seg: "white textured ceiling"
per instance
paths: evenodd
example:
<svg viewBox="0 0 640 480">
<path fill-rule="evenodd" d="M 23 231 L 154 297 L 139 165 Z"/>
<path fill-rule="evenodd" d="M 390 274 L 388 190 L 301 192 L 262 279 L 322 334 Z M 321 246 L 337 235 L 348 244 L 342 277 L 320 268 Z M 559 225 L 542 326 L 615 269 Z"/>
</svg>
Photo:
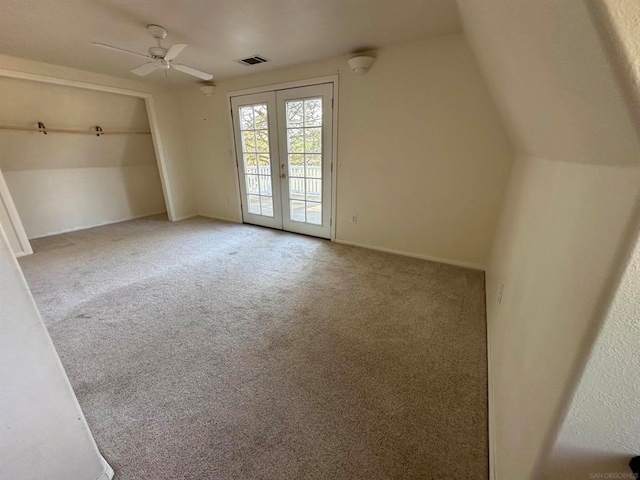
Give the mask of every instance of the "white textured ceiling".
<svg viewBox="0 0 640 480">
<path fill-rule="evenodd" d="M 91 45 L 92 41 L 112 44 L 119 47 L 144 53 L 155 41 L 144 28 L 151 22 L 168 28 L 169 34 L 162 46 L 168 46 L 174 43 L 186 43 L 190 46 L 180 55 L 179 62 L 212 73 L 215 79 L 246 74 L 394 44 L 402 43 L 461 31 L 456 4 L 453 0 L 136 0 L 3 0 L 0 18 L 0 53 L 117 76 L 133 78 L 129 70 L 140 64 L 142 59 L 97 48 Z M 162 70 L 144 78 L 151 81 L 189 84 L 198 80 L 172 70 L 167 81 Z M 234 60 L 258 53 L 270 59 L 272 63 L 251 67 L 236 64 Z"/>
</svg>

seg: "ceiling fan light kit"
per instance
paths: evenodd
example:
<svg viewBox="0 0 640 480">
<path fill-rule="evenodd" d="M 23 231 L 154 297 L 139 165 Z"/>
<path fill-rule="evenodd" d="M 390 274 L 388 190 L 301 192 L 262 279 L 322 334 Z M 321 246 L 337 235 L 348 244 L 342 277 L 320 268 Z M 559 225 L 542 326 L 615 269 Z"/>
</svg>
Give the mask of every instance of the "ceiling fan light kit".
<svg viewBox="0 0 640 480">
<path fill-rule="evenodd" d="M 148 49 L 148 54 L 142 54 L 106 44 L 92 42 L 96 46 L 149 59 L 152 60 L 130 71 L 139 76 L 145 76 L 159 69 L 164 70 L 174 69 L 203 80 L 208 81 L 213 79 L 213 75 L 185 65 L 173 63 L 173 60 L 188 46 L 185 44 L 177 44 L 173 45 L 169 48 L 162 47 L 161 42 L 167 35 L 167 30 L 163 27 L 155 24 L 151 24 L 146 27 L 149 32 L 157 41 L 157 46 L 153 46 Z"/>
</svg>

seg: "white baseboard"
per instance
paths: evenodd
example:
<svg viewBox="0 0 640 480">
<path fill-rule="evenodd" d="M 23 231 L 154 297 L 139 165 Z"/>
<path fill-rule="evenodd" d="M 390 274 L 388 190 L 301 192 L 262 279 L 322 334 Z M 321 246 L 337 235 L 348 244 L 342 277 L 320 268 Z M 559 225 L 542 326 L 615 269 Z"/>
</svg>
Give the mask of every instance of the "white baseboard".
<svg viewBox="0 0 640 480">
<path fill-rule="evenodd" d="M 199 213 L 195 213 L 193 214 L 185 215 L 177 218 L 172 221 L 180 221 L 185 220 L 196 217 L 201 217 L 228 222 L 235 223 L 242 223 L 242 222 L 236 219 L 232 219 L 223 217 L 214 216 L 206 214 Z"/>
<path fill-rule="evenodd" d="M 489 480 L 497 480 L 496 473 L 496 459 L 495 424 L 494 399 L 494 393 L 492 371 L 492 364 L 491 347 L 489 334 L 488 321 L 487 324 L 487 361 L 488 383 L 487 388 L 488 402 L 487 406 L 488 410 L 488 445 L 489 467 Z"/>
<path fill-rule="evenodd" d="M 406 256 L 441 263 L 467 268 L 483 271 L 487 270 L 485 266 L 464 262 L 425 255 L 386 248 L 352 242 L 338 239 L 335 239 L 335 243 L 364 248 L 383 252 Z"/>
<path fill-rule="evenodd" d="M 144 214 L 112 221 L 107 221 L 99 223 L 76 227 L 70 229 L 66 229 L 58 231 L 50 232 L 43 234 L 34 236 L 28 238 L 31 240 L 67 233 L 94 228 L 107 225 L 115 224 L 137 219 L 161 214 L 167 211 L 160 211 L 162 212 L 148 213 Z"/>
<path fill-rule="evenodd" d="M 190 214 L 184 215 L 183 216 L 177 217 L 171 220 L 171 221 L 176 222 L 186 220 L 197 216 L 200 214 L 194 213 Z"/>
<path fill-rule="evenodd" d="M 199 216 L 216 220 L 239 224 L 243 223 L 241 220 L 228 218 L 224 217 L 214 216 L 206 214 L 198 214 L 198 217 Z"/>
<path fill-rule="evenodd" d="M 104 458 L 102 458 L 103 464 L 104 462 L 104 468 L 105 466 L 103 473 L 95 480 L 112 480 L 114 477 L 114 471 L 110 465 L 108 464 Z"/>
</svg>

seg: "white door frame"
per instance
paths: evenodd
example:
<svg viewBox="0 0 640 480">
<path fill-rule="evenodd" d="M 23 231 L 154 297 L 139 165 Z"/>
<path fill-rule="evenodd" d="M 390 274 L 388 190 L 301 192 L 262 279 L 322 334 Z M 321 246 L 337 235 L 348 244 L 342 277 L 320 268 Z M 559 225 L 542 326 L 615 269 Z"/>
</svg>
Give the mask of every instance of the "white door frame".
<svg viewBox="0 0 640 480">
<path fill-rule="evenodd" d="M 332 151 L 333 165 L 331 177 L 332 186 L 331 227 L 331 235 L 330 240 L 335 242 L 336 234 L 337 192 L 337 175 L 338 165 L 337 146 L 339 91 L 338 92 L 339 80 L 339 74 L 290 82 L 227 92 L 228 116 L 231 139 L 232 151 L 233 158 L 238 159 L 237 154 L 234 137 L 231 98 L 238 96 L 309 86 L 328 83 L 333 83 L 333 123 L 332 127 L 333 131 L 333 140 Z M 238 218 L 242 219 L 241 194 L 238 174 L 234 175 L 236 186 L 238 213 Z"/>
<path fill-rule="evenodd" d="M 145 102 L 150 128 L 152 140 L 160 175 L 161 183 L 169 220 L 174 221 L 180 220 L 175 213 L 175 208 L 170 186 L 170 179 L 168 173 L 164 151 L 162 144 L 155 103 L 155 99 L 151 93 L 144 92 L 62 78 L 7 69 L 0 69 L 0 77 L 14 78 L 38 82 L 79 88 L 142 98 Z M 24 229 L 21 220 L 17 217 L 20 224 L 18 228 Z"/>
<path fill-rule="evenodd" d="M 3 175 L 2 170 L 0 170 L 0 208 L 4 208 L 9 218 L 13 232 L 20 246 L 20 251 L 15 251 L 13 252 L 16 257 L 19 257 L 32 254 L 33 251 L 14 203 Z M 5 232 L 8 238 L 9 236 L 9 232 Z"/>
</svg>

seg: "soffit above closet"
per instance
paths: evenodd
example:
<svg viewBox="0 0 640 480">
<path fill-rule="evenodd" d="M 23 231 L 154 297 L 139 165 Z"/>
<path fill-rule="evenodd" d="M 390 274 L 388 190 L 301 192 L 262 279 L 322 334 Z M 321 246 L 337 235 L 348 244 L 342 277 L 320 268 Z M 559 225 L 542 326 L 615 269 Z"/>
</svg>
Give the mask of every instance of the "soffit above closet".
<svg viewBox="0 0 640 480">
<path fill-rule="evenodd" d="M 140 64 L 140 58 L 97 49 L 90 42 L 101 42 L 142 53 L 155 44 L 145 27 L 151 23 L 162 25 L 170 32 L 162 44 L 166 47 L 179 42 L 190 45 L 180 56 L 180 62 L 214 74 L 214 79 L 236 76 L 347 54 L 358 51 L 461 32 L 456 2 L 452 0 L 146 0 L 95 0 L 67 0 L 56 2 L 48 0 L 5 0 L 0 18 L 0 53 L 121 77 L 141 79 L 128 71 Z M 198 80 L 172 70 L 167 80 L 162 70 L 145 77 L 144 81 L 175 84 L 195 84 Z M 248 67 L 235 61 L 257 54 L 267 57 L 271 62 Z"/>
</svg>

